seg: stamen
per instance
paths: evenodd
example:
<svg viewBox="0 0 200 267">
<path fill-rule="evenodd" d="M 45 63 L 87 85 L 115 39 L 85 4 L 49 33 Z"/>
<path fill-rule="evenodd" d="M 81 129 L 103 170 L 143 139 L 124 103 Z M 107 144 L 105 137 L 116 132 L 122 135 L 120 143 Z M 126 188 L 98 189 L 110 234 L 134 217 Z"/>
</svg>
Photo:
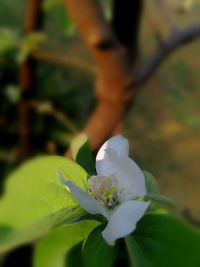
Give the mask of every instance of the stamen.
<svg viewBox="0 0 200 267">
<path fill-rule="evenodd" d="M 118 181 L 116 177 L 114 176 L 109 177 L 101 176 L 92 176 L 88 181 L 88 186 L 92 193 L 94 197 L 104 205 L 109 208 L 113 208 L 118 202 L 117 192 L 118 186 Z"/>
</svg>

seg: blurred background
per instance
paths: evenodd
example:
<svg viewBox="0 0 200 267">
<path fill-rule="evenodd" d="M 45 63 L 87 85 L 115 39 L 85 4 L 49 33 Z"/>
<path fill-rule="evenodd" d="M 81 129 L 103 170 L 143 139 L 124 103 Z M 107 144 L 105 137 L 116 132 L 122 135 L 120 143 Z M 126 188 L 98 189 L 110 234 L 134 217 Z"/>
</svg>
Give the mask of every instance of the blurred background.
<svg viewBox="0 0 200 267">
<path fill-rule="evenodd" d="M 83 128 L 96 103 L 94 92 L 95 66 L 92 58 L 84 43 L 81 39 L 73 23 L 68 17 L 61 0 L 46 0 L 42 1 L 43 26 L 40 32 L 23 35 L 24 21 L 27 14 L 27 0 L 0 0 L 0 176 L 0 189 L 2 189 L 4 179 L 21 161 L 20 148 L 23 144 L 21 138 L 26 132 L 23 127 L 26 108 L 20 99 L 30 99 L 31 111 L 30 129 L 31 147 L 31 156 L 42 154 L 64 154 L 73 136 Z M 123 123 L 123 134 L 129 139 L 131 147 L 131 155 L 143 169 L 147 170 L 154 174 L 163 193 L 171 197 L 177 202 L 179 210 L 192 222 L 200 226 L 200 104 L 200 40 L 196 40 L 180 48 L 169 56 L 150 79 L 143 87 Z M 169 37 L 169 25 L 164 18 L 157 1 L 146 0 L 142 18 L 139 46 L 141 62 L 145 62 L 160 45 L 160 40 Z M 200 1 L 175 1 L 169 0 L 168 3 L 172 14 L 181 29 L 199 22 L 200 6 Z M 29 77 L 33 87 L 30 95 L 21 90 L 23 66 L 32 51 L 35 59 L 35 78 Z M 106 18 L 110 20 L 110 1 L 103 2 Z"/>
</svg>

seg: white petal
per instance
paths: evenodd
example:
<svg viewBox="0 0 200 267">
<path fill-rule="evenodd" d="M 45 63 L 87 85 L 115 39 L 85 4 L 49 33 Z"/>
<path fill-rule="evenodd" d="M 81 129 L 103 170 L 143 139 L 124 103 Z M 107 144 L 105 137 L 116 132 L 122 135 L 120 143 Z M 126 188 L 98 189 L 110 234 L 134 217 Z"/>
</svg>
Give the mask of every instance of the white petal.
<svg viewBox="0 0 200 267">
<path fill-rule="evenodd" d="M 137 164 L 131 159 L 127 157 L 121 157 L 119 156 L 111 150 L 106 150 L 106 154 L 105 155 L 107 159 L 107 163 L 109 166 L 111 174 L 114 174 L 118 180 L 118 188 L 122 190 L 122 192 L 119 198 L 120 203 L 130 199 L 134 199 L 138 197 L 144 197 L 146 194 L 146 189 L 144 175 L 143 173 Z"/>
<path fill-rule="evenodd" d="M 86 211 L 91 214 L 101 214 L 107 218 L 108 220 L 109 216 L 109 213 L 105 207 L 101 205 L 98 201 L 91 197 L 84 191 L 78 187 L 73 183 L 70 181 L 66 181 L 65 184 L 70 191 L 74 197 Z"/>
<path fill-rule="evenodd" d="M 128 156 L 129 152 L 129 147 L 128 140 L 121 135 L 116 135 L 107 140 L 101 147 L 97 155 L 97 159 L 103 159 L 104 157 L 104 150 L 108 149 L 112 149 L 120 156 Z"/>
<path fill-rule="evenodd" d="M 136 227 L 136 223 L 141 219 L 148 207 L 150 203 L 151 202 L 143 202 L 129 200 L 129 201 L 125 202 L 118 207 L 111 215 L 110 219 L 106 227 L 102 233 L 103 238 L 104 238 L 109 245 L 114 245 L 116 240 L 117 239 L 123 237 L 124 237 L 130 234 L 134 231 Z"/>
<path fill-rule="evenodd" d="M 97 154 L 96 159 L 96 166 L 97 174 L 100 175 L 107 176 L 107 173 L 110 172 L 109 166 L 106 161 L 105 158 L 105 150 L 107 149 L 111 149 L 120 156 L 123 156 L 128 157 L 129 151 L 129 147 L 128 140 L 126 139 L 121 135 L 116 135 L 105 142 L 100 149 Z"/>
</svg>

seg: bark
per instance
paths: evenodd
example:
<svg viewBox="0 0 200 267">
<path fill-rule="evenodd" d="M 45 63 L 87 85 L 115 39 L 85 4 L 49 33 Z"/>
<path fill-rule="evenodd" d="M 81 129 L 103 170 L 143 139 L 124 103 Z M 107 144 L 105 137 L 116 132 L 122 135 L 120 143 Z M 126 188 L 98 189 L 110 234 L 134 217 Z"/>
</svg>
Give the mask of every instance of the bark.
<svg viewBox="0 0 200 267">
<path fill-rule="evenodd" d="M 96 87 L 96 93 L 98 101 L 97 107 L 89 120 L 85 130 L 84 130 L 88 136 L 94 151 L 111 135 L 121 121 L 128 107 L 132 101 L 135 95 L 134 84 L 134 78 L 132 64 L 130 64 L 130 60 L 127 56 L 127 52 L 126 48 L 113 31 L 111 27 L 105 19 L 99 1 L 91 0 L 65 0 L 64 2 L 68 12 L 72 19 L 76 24 L 83 38 L 95 59 L 97 68 Z"/>
</svg>

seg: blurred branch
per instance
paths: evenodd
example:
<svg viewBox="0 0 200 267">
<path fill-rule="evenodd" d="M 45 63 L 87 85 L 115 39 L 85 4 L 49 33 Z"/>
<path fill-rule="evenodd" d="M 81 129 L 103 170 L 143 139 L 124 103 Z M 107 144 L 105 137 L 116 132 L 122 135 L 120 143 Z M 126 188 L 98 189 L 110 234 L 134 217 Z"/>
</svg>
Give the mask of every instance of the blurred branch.
<svg viewBox="0 0 200 267">
<path fill-rule="evenodd" d="M 65 5 L 69 14 L 78 28 L 83 38 L 88 46 L 96 61 L 97 70 L 96 92 L 98 99 L 98 104 L 87 125 L 86 126 L 85 131 L 89 138 L 90 139 L 93 150 L 96 150 L 111 133 L 123 117 L 134 96 L 134 78 L 132 74 L 132 69 L 128 59 L 126 56 L 126 49 L 119 41 L 113 32 L 109 24 L 104 17 L 104 15 L 99 0 L 64 0 Z"/>
<path fill-rule="evenodd" d="M 71 132 L 71 133 L 76 134 L 78 133 L 78 131 L 72 122 L 67 116 L 67 115 L 62 112 L 55 109 L 51 103 L 52 102 L 46 102 L 30 101 L 31 107 L 35 108 L 39 113 L 44 114 L 50 115 L 56 120 L 59 122 Z"/>
<path fill-rule="evenodd" d="M 46 52 L 38 51 L 31 54 L 31 57 L 35 59 L 35 60 L 39 60 L 51 62 L 57 64 L 70 65 L 87 71 L 91 73 L 91 74 L 95 74 L 96 73 L 96 69 L 90 64 L 84 62 L 78 59 L 67 57 L 69 56 L 65 56 L 57 54 L 53 54 Z"/>
<path fill-rule="evenodd" d="M 140 86 L 150 77 L 165 58 L 173 51 L 184 44 L 196 39 L 200 34 L 200 26 L 197 25 L 182 31 L 172 31 L 172 35 L 150 59 L 140 71 L 136 72 L 137 66 L 137 50 L 140 16 L 142 9 L 142 2 L 128 0 L 124 1 L 115 0 L 113 3 L 113 12 L 114 16 L 111 27 L 104 17 L 100 1 L 96 0 L 64 0 L 67 11 L 76 25 L 95 59 L 97 68 L 96 93 L 98 100 L 97 106 L 87 124 L 84 131 L 88 136 L 94 151 L 98 149 L 101 144 L 114 132 L 119 132 L 121 128 L 120 122 L 121 122 L 130 105 L 133 101 Z M 171 21 L 171 24 L 175 30 L 175 23 L 168 13 L 168 9 L 164 5 L 166 19 Z M 129 46 L 133 45 L 133 58 L 135 62 L 132 63 L 130 59 Z M 134 16 L 133 21 L 136 25 L 131 25 L 132 21 L 131 14 Z"/>
<path fill-rule="evenodd" d="M 151 77 L 152 74 L 156 71 L 159 66 L 167 57 L 167 56 L 180 47 L 200 37 L 200 24 L 198 24 L 190 27 L 184 30 L 176 32 L 173 32 L 172 34 L 169 38 L 163 45 L 147 62 L 142 69 L 138 72 L 137 76 L 136 81 L 135 80 L 137 86 L 140 86 Z"/>
<path fill-rule="evenodd" d="M 19 73 L 19 84 L 22 91 L 22 97 L 19 106 L 19 159 L 20 161 L 25 159 L 29 156 L 30 152 L 30 148 L 31 120 L 31 110 L 29 100 L 33 96 L 35 85 L 34 86 L 35 78 L 35 63 L 33 59 L 29 58 L 20 66 Z M 27 3 L 26 14 L 24 24 L 24 33 L 27 34 L 37 30 L 40 25 L 41 12 L 40 8 L 41 0 L 28 0 Z"/>
</svg>

